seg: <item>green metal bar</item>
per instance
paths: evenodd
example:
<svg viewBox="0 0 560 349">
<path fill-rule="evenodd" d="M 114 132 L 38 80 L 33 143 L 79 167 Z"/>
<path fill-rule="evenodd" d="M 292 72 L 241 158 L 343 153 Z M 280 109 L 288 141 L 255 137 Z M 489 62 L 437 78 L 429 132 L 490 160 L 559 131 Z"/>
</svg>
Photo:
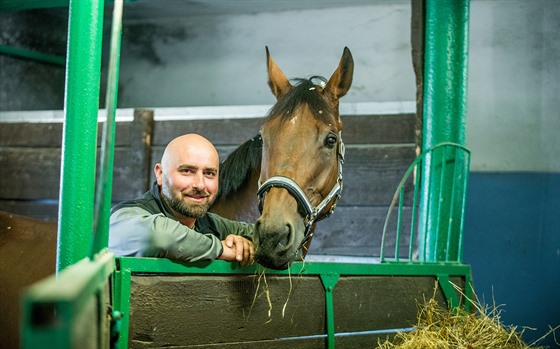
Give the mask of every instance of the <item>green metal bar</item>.
<svg viewBox="0 0 560 349">
<path fill-rule="evenodd" d="M 447 209 L 446 194 L 447 194 L 446 185 L 446 170 L 447 160 L 445 157 L 444 147 L 443 150 L 443 155 L 441 155 L 441 161 L 433 161 L 436 163 L 436 167 L 432 169 L 433 173 L 437 173 L 439 181 L 439 186 L 432 188 L 438 191 L 430 193 L 437 198 L 435 207 L 437 208 L 435 219 L 436 224 L 432 226 L 434 241 L 439 243 L 431 246 L 434 252 L 435 261 L 447 261 L 439 256 L 445 255 L 445 247 L 448 242 L 443 236 L 440 236 L 442 223 L 448 217 L 442 214 L 445 205 Z M 431 155 L 436 156 L 439 152 L 434 151 Z M 437 166 L 437 162 L 439 162 L 440 166 Z"/>
<path fill-rule="evenodd" d="M 413 180 L 413 186 L 414 190 L 413 197 L 411 219 L 410 237 L 409 252 L 408 256 L 410 262 L 413 258 L 413 252 L 416 245 L 415 242 L 416 237 L 417 217 L 418 195 L 420 185 L 417 184 L 421 181 L 421 171 L 419 170 L 421 167 L 421 161 L 420 164 L 416 166 L 415 171 L 418 177 Z"/>
<path fill-rule="evenodd" d="M 327 348 L 331 349 L 335 349 L 335 324 L 334 311 L 333 292 L 340 275 L 335 273 L 327 273 L 325 274 L 320 274 L 320 278 L 324 287 L 325 291 L 326 312 L 327 330 Z"/>
<path fill-rule="evenodd" d="M 450 274 L 441 274 L 436 276 L 441 289 L 448 303 L 448 309 L 453 310 L 459 306 L 460 306 L 460 301 L 454 286 L 450 280 Z"/>
<path fill-rule="evenodd" d="M 65 7 L 69 7 L 69 0 L 2 0 L 0 3 L 0 11 L 20 11 L 45 8 Z M 138 0 L 125 0 L 126 3 L 136 2 Z M 106 3 L 112 3 L 114 0 L 107 0 Z"/>
<path fill-rule="evenodd" d="M 400 191 L 399 198 L 399 202 L 397 222 L 395 246 L 395 260 L 399 262 L 400 248 L 400 243 L 402 232 L 402 216 L 404 197 L 404 186 Z"/>
<path fill-rule="evenodd" d="M 456 207 L 456 202 L 457 182 L 459 174 L 457 170 L 458 169 L 458 165 L 461 161 L 457 149 L 456 149 L 453 157 L 455 160 L 453 166 L 453 176 L 452 174 L 453 181 L 450 196 L 450 207 L 449 218 L 450 224 L 448 225 L 447 236 L 446 257 L 446 261 L 450 261 L 453 257 L 449 254 L 452 250 L 451 242 L 455 240 L 453 236 L 455 223 L 454 220 L 455 220 L 456 210 L 460 207 Z M 459 246 L 458 242 L 456 246 Z M 458 258 L 455 256 L 455 260 Z"/>
<path fill-rule="evenodd" d="M 94 218 L 94 236 L 90 254 L 90 259 L 102 249 L 107 247 L 108 243 L 109 217 L 112 194 L 114 155 L 115 132 L 116 122 L 116 111 L 118 96 L 118 81 L 121 44 L 123 0 L 116 0 L 114 4 L 110 51 L 110 58 L 108 72 L 106 98 L 106 118 L 103 129 L 99 177 L 96 189 L 96 194 Z"/>
<path fill-rule="evenodd" d="M 469 8 L 469 0 L 426 0 L 425 51 L 423 123 L 423 151 L 443 142 L 465 143 L 465 133 L 467 94 L 468 34 Z M 421 196 L 420 217 L 423 229 L 419 233 L 423 238 L 419 241 L 426 241 L 420 247 L 424 261 L 438 262 L 442 256 L 437 253 L 445 249 L 445 234 L 435 237 L 432 233 L 441 227 L 445 227 L 449 224 L 448 217 L 438 217 L 439 205 L 439 193 L 430 191 L 430 183 L 439 178 L 437 166 L 429 155 L 422 169 L 424 178 L 421 190 Z M 450 183 L 446 178 L 443 196 L 448 198 Z M 456 259 L 459 252 L 453 249 L 450 253 L 451 258 Z M 459 244 L 451 243 L 454 248 Z M 449 205 L 448 200 L 444 204 Z M 452 237 L 456 239 L 456 233 Z M 448 211 L 444 208 L 443 212 Z"/>
<path fill-rule="evenodd" d="M 103 251 L 93 262 L 86 258 L 65 269 L 57 276 L 53 275 L 33 285 L 24 291 L 23 295 L 22 348 L 75 348 L 80 339 L 74 336 L 77 332 L 75 319 L 86 310 L 93 297 L 99 298 L 101 291 L 110 279 L 115 267 L 115 259 L 113 254 Z M 103 317 L 92 321 L 104 321 Z M 98 329 L 102 328 L 100 323 Z"/>
<path fill-rule="evenodd" d="M 115 272 L 114 308 L 122 313 L 121 326 L 122 331 L 120 331 L 117 343 L 117 348 L 126 349 L 128 348 L 128 342 L 129 332 L 128 330 L 130 322 L 130 305 L 131 283 L 131 268 L 125 267 Z"/>
<path fill-rule="evenodd" d="M 465 212 L 466 202 L 467 189 L 469 176 L 470 162 L 470 157 L 466 153 L 466 158 L 462 160 L 466 162 L 465 169 L 463 176 L 463 182 L 462 186 L 463 190 L 461 201 L 461 205 L 462 209 L 460 215 L 460 219 L 459 248 L 458 246 L 459 253 L 457 261 L 461 263 L 463 260 L 463 242 Z"/>
<path fill-rule="evenodd" d="M 66 61 L 65 57 L 41 52 L 34 50 L 25 49 L 11 46 L 4 45 L 0 45 L 0 54 L 4 54 L 27 59 L 61 66 L 65 66 Z"/>
<path fill-rule="evenodd" d="M 456 263 L 412 263 L 406 262 L 400 262 L 372 264 L 350 263 L 294 262 L 289 269 L 283 270 L 266 269 L 266 273 L 272 275 L 318 275 L 331 273 L 341 275 L 396 275 L 435 276 L 443 274 L 456 275 L 465 275 L 470 274 L 470 266 Z M 263 267 L 256 265 L 241 267 L 238 264 L 224 261 L 182 263 L 163 258 L 147 258 L 117 257 L 117 271 L 127 270 L 132 273 L 152 273 L 156 272 L 187 274 L 204 274 L 253 275 L 262 271 Z"/>
<path fill-rule="evenodd" d="M 19 11 L 35 9 L 40 8 L 68 7 L 69 3 L 69 0 L 2 0 L 0 3 L 0 10 L 5 11 Z"/>
<path fill-rule="evenodd" d="M 97 143 L 97 120 L 99 103 L 103 6 L 103 0 L 70 0 L 65 96 L 65 111 L 61 165 L 61 175 L 57 259 L 57 273 L 87 256 L 91 245 L 91 237 L 93 225 L 93 214 L 94 190 Z"/>
</svg>

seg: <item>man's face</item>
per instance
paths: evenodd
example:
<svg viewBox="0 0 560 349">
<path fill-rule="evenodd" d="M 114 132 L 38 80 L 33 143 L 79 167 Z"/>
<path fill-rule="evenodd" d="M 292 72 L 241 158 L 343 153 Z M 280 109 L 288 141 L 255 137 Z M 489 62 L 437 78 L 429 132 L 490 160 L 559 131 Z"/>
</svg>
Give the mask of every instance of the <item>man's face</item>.
<svg viewBox="0 0 560 349">
<path fill-rule="evenodd" d="M 213 152 L 209 152 L 202 150 L 194 151 L 188 149 L 174 158 L 173 161 L 162 169 L 161 180 L 162 195 L 165 202 L 176 212 L 186 217 L 197 218 L 202 218 L 214 201 L 216 197 L 218 189 L 218 172 L 219 160 Z"/>
</svg>

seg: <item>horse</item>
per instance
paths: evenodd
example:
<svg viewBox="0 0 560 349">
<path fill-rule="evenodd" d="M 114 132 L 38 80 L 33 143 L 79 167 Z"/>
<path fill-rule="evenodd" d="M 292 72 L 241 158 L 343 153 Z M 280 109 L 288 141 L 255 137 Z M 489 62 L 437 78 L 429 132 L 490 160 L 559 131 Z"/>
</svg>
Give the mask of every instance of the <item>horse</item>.
<svg viewBox="0 0 560 349">
<path fill-rule="evenodd" d="M 329 216 L 334 211 L 342 189 L 342 167 L 344 160 L 344 144 L 341 137 L 342 121 L 339 115 L 339 99 L 346 94 L 352 84 L 354 65 L 350 50 L 345 47 L 337 68 L 328 80 L 318 76 L 307 79 L 295 79 L 295 86 L 289 81 L 273 59 L 267 46 L 266 50 L 269 86 L 278 101 L 270 110 L 258 135 L 241 146 L 226 159 L 221 169 L 219 200 L 213 207 L 213 211 L 229 218 L 251 220 L 256 217 L 255 206 L 259 209 L 260 216 L 256 219 L 253 241 L 255 246 L 255 260 L 265 267 L 276 269 L 287 269 L 294 260 L 304 258 L 311 242 L 316 222 Z M 224 178 L 237 178 L 235 184 Z M 240 159 L 244 159 L 245 166 L 239 166 Z"/>
</svg>

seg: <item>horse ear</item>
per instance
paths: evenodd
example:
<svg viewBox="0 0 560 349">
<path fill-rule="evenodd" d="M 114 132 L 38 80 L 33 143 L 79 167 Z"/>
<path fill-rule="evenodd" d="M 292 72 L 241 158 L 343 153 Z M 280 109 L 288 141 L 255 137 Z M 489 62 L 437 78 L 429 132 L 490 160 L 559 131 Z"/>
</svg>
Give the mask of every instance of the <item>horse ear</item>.
<svg viewBox="0 0 560 349">
<path fill-rule="evenodd" d="M 350 87 L 352 83 L 354 66 L 352 55 L 348 47 L 345 47 L 341 59 L 337 68 L 333 74 L 330 78 L 324 90 L 329 96 L 333 100 L 337 100 L 346 94 Z"/>
<path fill-rule="evenodd" d="M 269 78 L 268 83 L 272 92 L 276 97 L 278 99 L 287 93 L 292 87 L 289 81 L 284 74 L 276 64 L 272 58 L 269 52 L 268 47 L 266 47 L 267 63 L 268 72 Z"/>
</svg>

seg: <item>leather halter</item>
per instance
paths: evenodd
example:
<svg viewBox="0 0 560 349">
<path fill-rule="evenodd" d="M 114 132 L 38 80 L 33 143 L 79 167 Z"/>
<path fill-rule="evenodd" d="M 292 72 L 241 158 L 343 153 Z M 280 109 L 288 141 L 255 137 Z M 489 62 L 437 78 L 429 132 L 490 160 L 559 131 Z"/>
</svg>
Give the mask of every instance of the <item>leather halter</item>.
<svg viewBox="0 0 560 349">
<path fill-rule="evenodd" d="M 258 207 L 261 215 L 264 203 L 264 194 L 274 187 L 286 189 L 296 200 L 299 205 L 305 210 L 305 229 L 304 238 L 300 246 L 301 247 L 313 236 L 312 229 L 313 224 L 323 219 L 328 217 L 334 212 L 337 203 L 340 198 L 343 186 L 342 173 L 342 169 L 344 161 L 345 151 L 345 147 L 339 131 L 338 154 L 338 169 L 337 180 L 334 186 L 329 193 L 317 206 L 313 207 L 303 190 L 293 179 L 282 175 L 273 176 L 260 185 L 257 194 L 259 201 Z M 327 213 L 320 215 L 327 205 L 334 200 L 334 202 Z"/>
</svg>

